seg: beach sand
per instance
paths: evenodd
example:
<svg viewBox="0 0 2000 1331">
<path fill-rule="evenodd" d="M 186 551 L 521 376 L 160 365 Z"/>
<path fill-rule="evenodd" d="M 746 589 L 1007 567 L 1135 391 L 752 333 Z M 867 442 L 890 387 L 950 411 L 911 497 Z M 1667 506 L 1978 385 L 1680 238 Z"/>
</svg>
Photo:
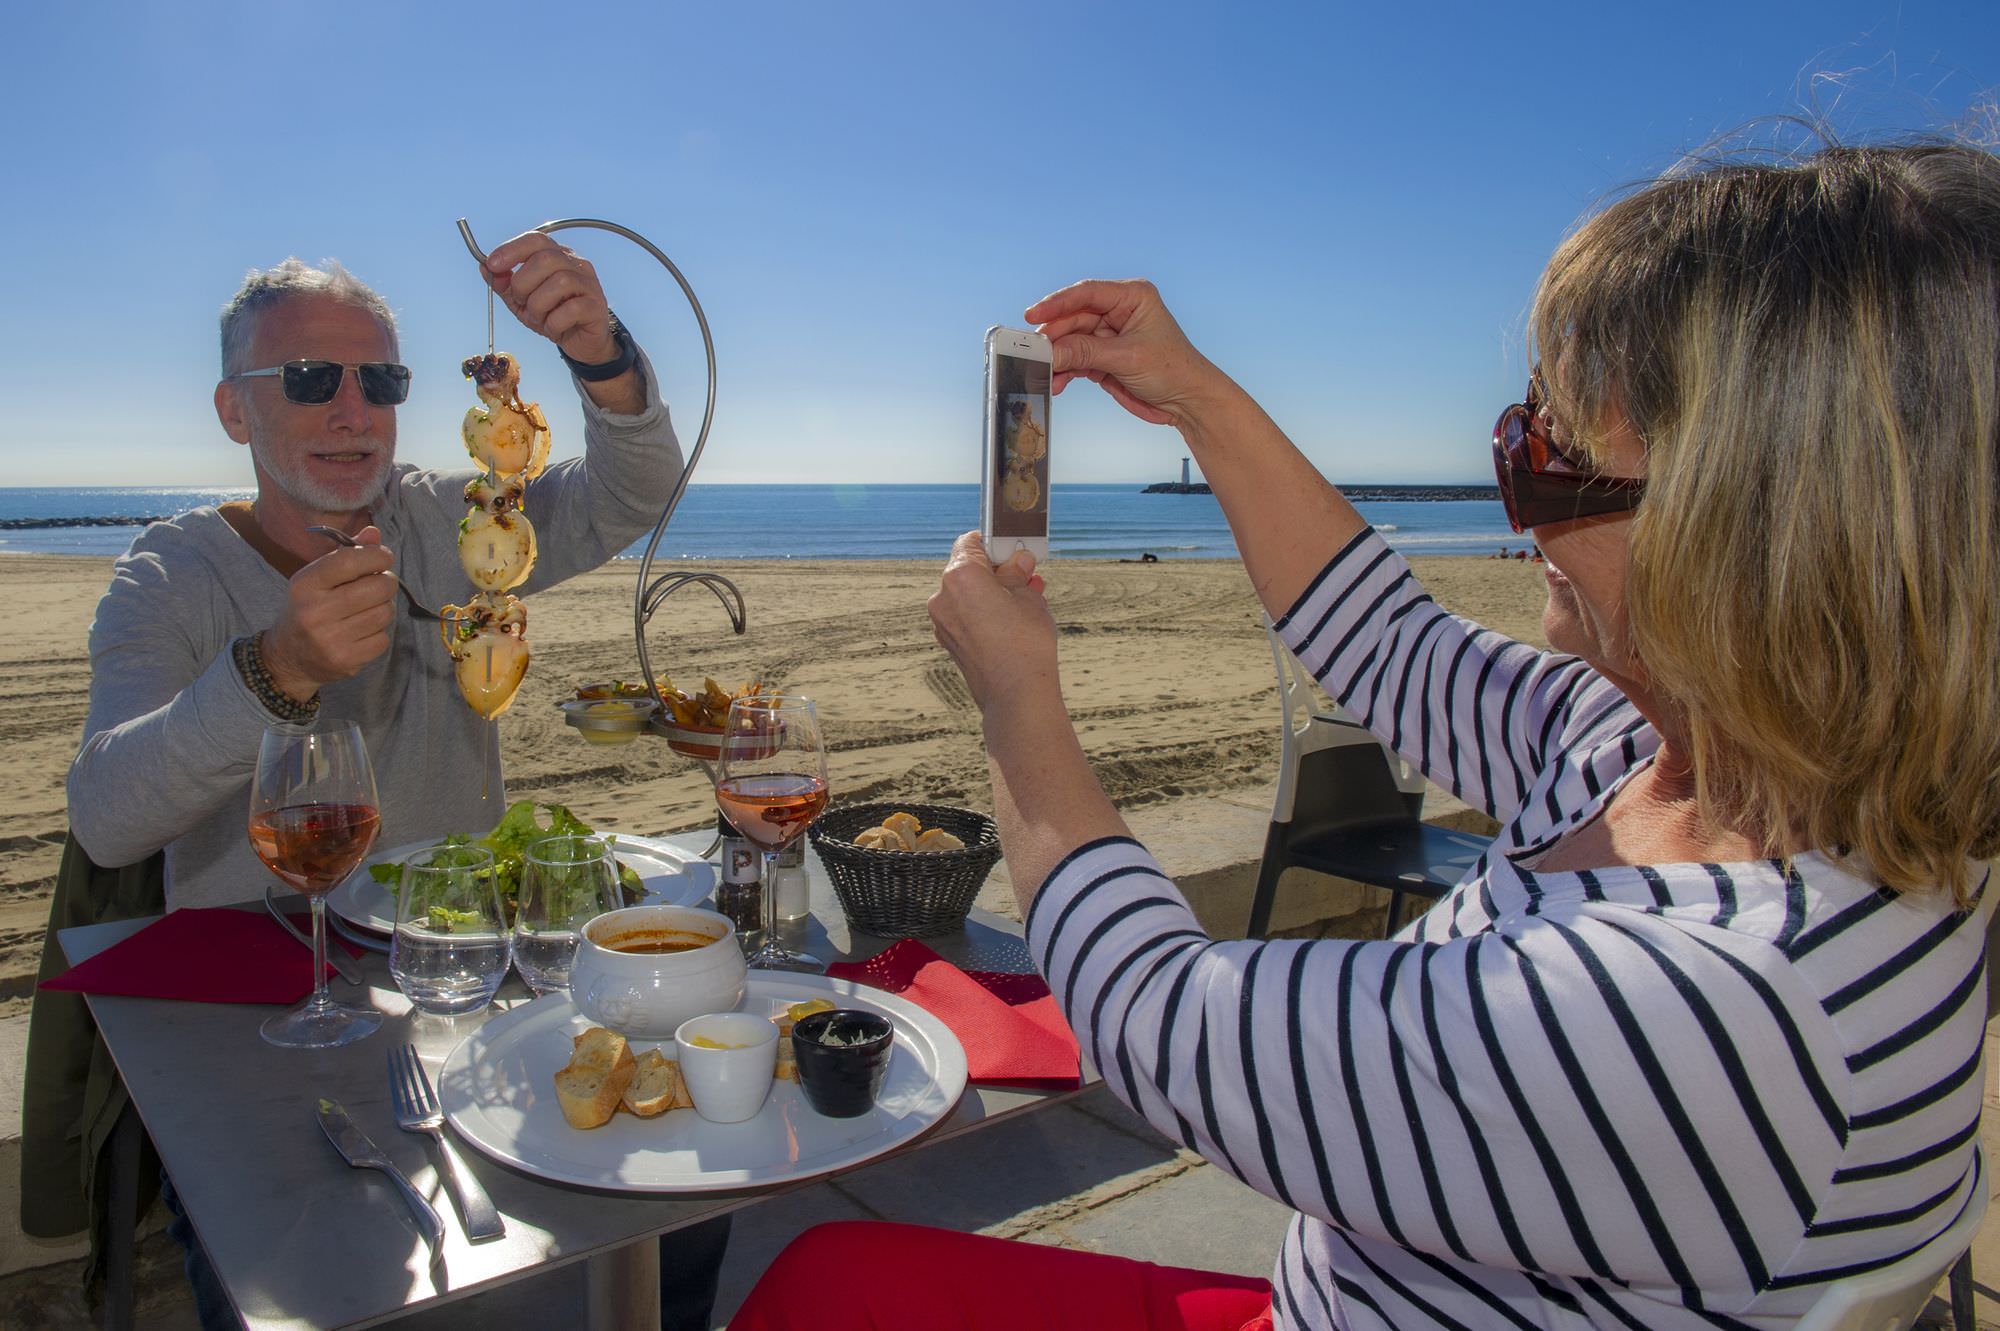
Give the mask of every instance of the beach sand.
<svg viewBox="0 0 2000 1331">
<path fill-rule="evenodd" d="M 940 563 L 791 561 L 705 564 L 738 582 L 749 609 L 749 631 L 734 637 L 720 606 L 698 586 L 682 590 L 656 615 L 647 639 L 655 669 L 692 686 L 711 675 L 728 688 L 754 676 L 819 699 L 827 727 L 835 801 L 886 797 L 991 807 L 976 714 L 956 669 L 934 642 L 925 609 Z M 1268 786 L 1279 751 L 1274 676 L 1249 579 L 1235 560 L 1145 564 L 1062 560 L 1049 570 L 1049 601 L 1059 625 L 1066 698 L 1090 757 L 1113 800 L 1128 808 L 1182 795 Z M 13 626 L 0 651 L 0 949 L 0 1000 L 30 992 L 66 824 L 64 780 L 88 707 L 88 625 L 111 570 L 108 558 L 0 557 L 0 596 Z M 552 705 L 577 683 L 639 674 L 631 635 L 635 564 L 623 560 L 530 600 L 534 662 L 518 702 L 500 720 L 510 796 L 564 802 L 602 829 L 654 835 L 711 824 L 715 809 L 701 770 L 654 739 L 614 748 L 586 745 Z M 1498 630 L 1539 643 L 1544 584 L 1539 566 L 1477 558 L 1434 558 L 1412 561 L 1438 602 Z"/>
</svg>

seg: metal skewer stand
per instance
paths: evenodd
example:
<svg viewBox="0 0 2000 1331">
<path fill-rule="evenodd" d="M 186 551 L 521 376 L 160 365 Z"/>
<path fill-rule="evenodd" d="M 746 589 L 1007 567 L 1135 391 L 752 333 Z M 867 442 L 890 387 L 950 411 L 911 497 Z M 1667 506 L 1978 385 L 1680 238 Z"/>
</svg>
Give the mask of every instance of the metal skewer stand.
<svg viewBox="0 0 2000 1331">
<path fill-rule="evenodd" d="M 634 638 L 639 667 L 654 708 L 649 718 L 632 718 L 630 728 L 673 740 L 685 734 L 675 727 L 652 664 L 646 630 L 655 612 L 672 594 L 690 585 L 704 586 L 721 602 L 736 635 L 746 632 L 747 617 L 742 593 L 730 579 L 709 571 L 678 571 L 652 576 L 653 561 L 664 532 L 686 490 L 710 434 L 716 402 L 716 370 L 713 338 L 702 307 L 685 276 L 664 252 L 640 234 L 621 225 L 599 219 L 573 218 L 549 221 L 532 229 L 545 234 L 580 228 L 597 229 L 621 236 L 647 251 L 674 278 L 690 305 L 701 334 L 706 358 L 707 384 L 704 412 L 695 443 L 651 533 L 640 564 L 634 603 Z M 570 708 L 564 710 L 567 723 L 578 729 L 625 728 Z M 470 254 L 484 267 L 488 257 L 478 244 L 465 218 L 457 220 L 457 228 Z M 712 783 L 716 775 L 713 761 L 676 750 L 700 765 Z"/>
</svg>

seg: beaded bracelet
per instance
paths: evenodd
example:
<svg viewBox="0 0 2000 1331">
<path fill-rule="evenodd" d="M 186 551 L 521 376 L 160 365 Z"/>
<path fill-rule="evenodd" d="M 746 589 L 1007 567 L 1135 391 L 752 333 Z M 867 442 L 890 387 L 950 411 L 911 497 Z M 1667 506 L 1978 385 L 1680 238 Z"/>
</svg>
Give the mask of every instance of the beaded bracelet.
<svg viewBox="0 0 2000 1331">
<path fill-rule="evenodd" d="M 305 702 L 298 701 L 279 688 L 268 671 L 261 648 L 264 632 L 260 631 L 249 637 L 235 639 L 232 644 L 232 656 L 240 677 L 261 705 L 270 713 L 286 723 L 308 723 L 315 718 L 320 707 L 320 699 L 317 693 Z"/>
</svg>

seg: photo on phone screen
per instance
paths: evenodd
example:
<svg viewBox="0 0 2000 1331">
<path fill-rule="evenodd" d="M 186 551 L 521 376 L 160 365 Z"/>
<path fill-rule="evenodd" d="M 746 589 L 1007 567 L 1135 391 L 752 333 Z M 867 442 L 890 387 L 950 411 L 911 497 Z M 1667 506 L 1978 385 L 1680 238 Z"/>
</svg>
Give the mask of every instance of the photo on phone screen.
<svg viewBox="0 0 2000 1331">
<path fill-rule="evenodd" d="M 1046 538 L 1048 531 L 1049 414 L 1051 371 L 1049 363 L 996 354 L 994 358 L 993 420 L 989 423 L 990 437 L 1000 445 L 991 451 L 993 501 L 991 536 Z"/>
</svg>

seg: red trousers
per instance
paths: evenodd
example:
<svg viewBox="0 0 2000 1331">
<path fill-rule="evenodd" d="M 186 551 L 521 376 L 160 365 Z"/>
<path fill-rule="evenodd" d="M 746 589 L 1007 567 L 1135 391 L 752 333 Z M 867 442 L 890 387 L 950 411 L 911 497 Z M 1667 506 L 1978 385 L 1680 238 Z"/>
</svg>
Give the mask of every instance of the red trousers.
<svg viewBox="0 0 2000 1331">
<path fill-rule="evenodd" d="M 1264 1280 L 1170 1267 L 1117 1257 L 922 1227 L 880 1222 L 836 1222 L 815 1227 L 796 1238 L 765 1272 L 730 1324 L 730 1331 L 1126 1331 L 1267 1331 L 1271 1324 L 1271 1286 Z"/>
</svg>

